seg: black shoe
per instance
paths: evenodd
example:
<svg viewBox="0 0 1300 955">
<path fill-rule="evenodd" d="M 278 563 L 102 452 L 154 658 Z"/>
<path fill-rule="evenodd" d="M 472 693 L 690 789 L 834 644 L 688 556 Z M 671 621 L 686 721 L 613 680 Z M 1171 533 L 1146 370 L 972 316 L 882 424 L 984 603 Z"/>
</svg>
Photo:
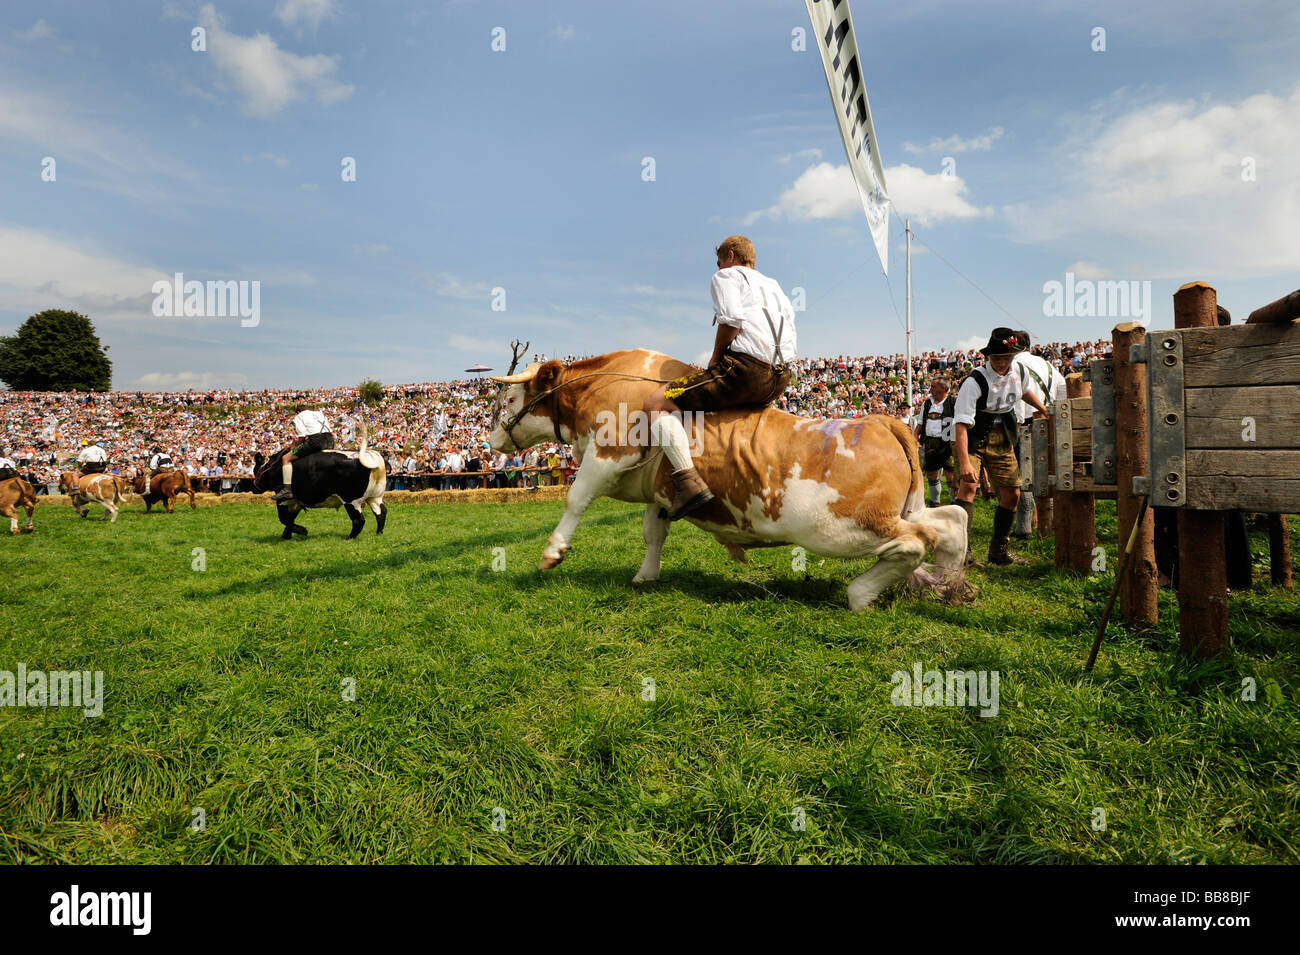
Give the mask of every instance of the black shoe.
<svg viewBox="0 0 1300 955">
<path fill-rule="evenodd" d="M 287 486 L 282 486 L 276 493 L 273 499 L 274 503 L 287 503 L 294 500 L 292 489 Z"/>
</svg>

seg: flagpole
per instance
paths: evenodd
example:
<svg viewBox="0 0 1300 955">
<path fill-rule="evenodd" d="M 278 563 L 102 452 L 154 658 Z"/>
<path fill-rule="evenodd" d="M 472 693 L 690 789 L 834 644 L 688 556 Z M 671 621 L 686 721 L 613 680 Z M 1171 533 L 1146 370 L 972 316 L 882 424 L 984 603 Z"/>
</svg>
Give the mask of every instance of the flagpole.
<svg viewBox="0 0 1300 955">
<path fill-rule="evenodd" d="M 913 402 L 912 360 L 912 349 L 911 345 L 912 329 L 911 273 L 910 260 L 911 236 L 909 220 L 905 219 L 906 251 L 906 375 L 907 409 L 905 418 L 910 427 Z"/>
</svg>

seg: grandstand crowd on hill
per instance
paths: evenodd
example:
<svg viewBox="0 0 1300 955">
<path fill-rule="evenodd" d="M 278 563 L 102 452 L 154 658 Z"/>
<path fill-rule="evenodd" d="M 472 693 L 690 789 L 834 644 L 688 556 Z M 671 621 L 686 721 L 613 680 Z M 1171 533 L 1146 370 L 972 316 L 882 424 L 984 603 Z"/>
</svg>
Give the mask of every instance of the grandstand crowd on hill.
<svg viewBox="0 0 1300 955">
<path fill-rule="evenodd" d="M 551 442 L 514 455 L 494 453 L 487 444 L 496 388 L 487 377 L 443 382 L 388 386 L 378 407 L 364 405 L 356 388 L 187 392 L 32 393 L 0 391 L 0 448 L 42 492 L 57 489 L 59 471 L 89 445 L 99 443 L 108 454 L 110 473 L 133 473 L 158 450 L 169 452 L 174 462 L 218 492 L 237 489 L 252 472 L 255 452 L 268 454 L 286 445 L 292 406 L 300 402 L 322 411 L 331 423 L 339 448 L 355 448 L 364 421 L 371 445 L 387 455 L 391 488 L 529 487 L 569 481 L 575 469 L 571 449 Z M 802 358 L 793 363 L 795 378 L 777 405 L 794 414 L 818 418 L 887 414 L 910 419 L 926 396 L 929 382 L 938 376 L 956 383 L 981 359 L 976 350 L 945 349 L 913 355 L 914 407 L 907 410 L 904 355 Z M 1109 340 L 1035 345 L 1032 349 L 1066 374 L 1110 352 Z"/>
</svg>

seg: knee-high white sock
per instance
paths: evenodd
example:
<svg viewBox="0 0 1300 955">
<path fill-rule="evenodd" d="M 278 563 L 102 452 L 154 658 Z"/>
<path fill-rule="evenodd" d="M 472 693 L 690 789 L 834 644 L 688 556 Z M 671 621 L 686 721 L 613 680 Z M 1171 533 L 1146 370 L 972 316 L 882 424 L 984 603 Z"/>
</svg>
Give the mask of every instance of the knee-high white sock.
<svg viewBox="0 0 1300 955">
<path fill-rule="evenodd" d="M 689 442 L 681 421 L 673 414 L 663 413 L 657 415 L 651 425 L 651 437 L 653 442 L 661 447 L 675 470 L 684 470 L 694 467 L 689 448 Z"/>
<path fill-rule="evenodd" d="M 282 479 L 285 486 L 291 488 L 293 463 L 282 464 Z"/>
<path fill-rule="evenodd" d="M 1033 495 L 1023 489 L 1020 494 L 1019 503 L 1017 509 L 1016 534 L 1029 535 L 1032 531 L 1031 525 L 1035 504 Z"/>
<path fill-rule="evenodd" d="M 929 482 L 929 494 L 932 506 L 938 506 L 941 500 L 941 486 L 940 482 L 937 478 Z"/>
</svg>

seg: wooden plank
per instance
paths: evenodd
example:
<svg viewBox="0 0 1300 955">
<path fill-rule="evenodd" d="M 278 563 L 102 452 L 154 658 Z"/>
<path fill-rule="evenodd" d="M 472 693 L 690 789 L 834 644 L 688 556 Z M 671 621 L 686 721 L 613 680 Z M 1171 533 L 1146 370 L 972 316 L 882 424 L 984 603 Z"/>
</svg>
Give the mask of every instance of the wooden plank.
<svg viewBox="0 0 1300 955">
<path fill-rule="evenodd" d="M 1077 426 L 1080 419 L 1076 417 L 1072 431 L 1073 460 L 1077 462 L 1084 461 L 1090 461 L 1092 457 L 1092 428 L 1087 424 L 1083 427 Z M 1087 422 L 1086 418 L 1082 420 Z"/>
<path fill-rule="evenodd" d="M 1236 510 L 1278 513 L 1300 513 L 1300 451 L 1189 450 L 1186 457 L 1187 477 L 1187 496 L 1186 507 L 1199 510 Z M 1154 493 L 1152 503 L 1158 505 L 1159 493 Z"/>
<path fill-rule="evenodd" d="M 1260 386 L 1239 388 L 1189 388 L 1185 390 L 1185 439 L 1187 448 L 1252 450 L 1273 449 L 1300 449 L 1300 389 L 1293 386 Z M 1242 436 L 1246 428 L 1242 420 L 1248 417 L 1254 419 L 1254 441 L 1248 441 Z"/>
<path fill-rule="evenodd" d="M 1186 388 L 1223 386 L 1300 384 L 1300 325 L 1261 324 L 1184 329 L 1174 333 L 1183 336 L 1184 380 Z M 1154 332 L 1152 361 L 1160 361 L 1160 340 L 1163 333 Z"/>
</svg>

